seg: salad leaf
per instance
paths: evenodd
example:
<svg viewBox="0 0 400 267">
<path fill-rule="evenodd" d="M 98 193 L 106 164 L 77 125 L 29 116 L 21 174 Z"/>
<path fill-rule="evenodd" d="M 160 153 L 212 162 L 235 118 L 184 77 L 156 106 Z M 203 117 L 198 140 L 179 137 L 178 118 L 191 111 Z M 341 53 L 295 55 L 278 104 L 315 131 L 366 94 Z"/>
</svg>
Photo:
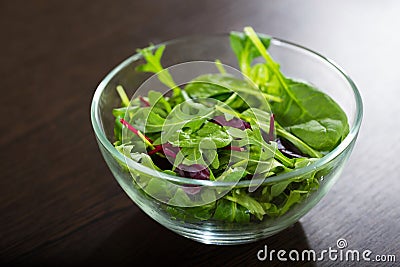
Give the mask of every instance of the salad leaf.
<svg viewBox="0 0 400 267">
<path fill-rule="evenodd" d="M 300 82 L 290 81 L 289 85 L 292 92 L 291 100 L 288 95 L 282 91 L 283 99 L 282 103 L 277 104 L 273 103 L 272 107 L 281 124 L 310 146 L 319 151 L 329 151 L 336 147 L 345 137 L 349 131 L 347 119 L 346 115 L 336 102 L 335 102 L 328 96 L 310 85 Z M 287 104 L 289 108 L 283 106 L 283 102 Z"/>
<path fill-rule="evenodd" d="M 148 95 L 135 98 L 128 102 L 128 98 L 122 86 L 115 88 L 121 99 L 121 107 L 114 109 L 112 113 L 116 119 L 114 127 L 115 147 L 125 156 L 155 170 L 171 175 L 200 180 L 235 183 L 249 179 L 249 187 L 233 187 L 223 198 L 217 198 L 227 187 L 209 188 L 191 184 L 178 186 L 173 182 L 137 172 L 124 165 L 123 170 L 132 172 L 135 183 L 150 196 L 162 201 L 160 208 L 168 212 L 173 219 L 187 221 L 210 220 L 232 223 L 245 223 L 282 216 L 291 210 L 294 205 L 303 201 L 319 187 L 319 180 L 333 170 L 331 166 L 302 174 L 286 180 L 271 182 L 269 177 L 308 166 L 338 145 L 348 133 L 349 129 L 346 114 L 334 100 L 312 85 L 285 77 L 280 70 L 279 64 L 273 60 L 267 50 L 271 40 L 268 36 L 256 34 L 252 28 L 246 27 L 244 33 L 232 32 L 229 41 L 244 75 L 242 79 L 226 73 L 219 59 L 215 63 L 221 73 L 202 75 L 192 80 L 182 89 L 176 86 L 170 73 L 162 67 L 161 60 L 166 46 L 150 47 L 138 50 L 143 56 L 145 63 L 138 67 L 136 71 L 157 73 L 159 80 L 174 90 L 171 98 L 156 91 L 149 91 Z"/>
<path fill-rule="evenodd" d="M 205 221 L 210 219 L 213 215 L 216 204 L 217 203 L 213 202 L 208 204 L 200 206 L 194 207 L 185 208 L 173 206 L 166 206 L 166 210 L 171 216 L 174 219 L 186 221 L 195 220 L 200 220 Z"/>
<path fill-rule="evenodd" d="M 161 58 L 165 49 L 166 45 L 162 45 L 157 48 L 152 45 L 148 47 L 143 49 L 138 49 L 137 52 L 141 54 L 145 58 L 146 62 L 147 63 L 137 66 L 135 70 L 141 72 L 148 72 L 157 73 L 161 72 L 159 76 L 160 81 L 170 88 L 174 88 L 177 86 L 176 85 L 168 71 L 164 71 L 164 69 L 161 64 Z M 155 51 L 153 55 L 152 51 L 155 50 Z"/>
<path fill-rule="evenodd" d="M 239 66 L 243 74 L 251 78 L 251 64 L 253 60 L 261 55 L 258 49 L 254 45 L 249 36 L 241 32 L 232 31 L 230 35 L 230 41 L 231 47 L 237 58 Z M 258 34 L 258 36 L 264 46 L 268 49 L 271 39 L 269 36 L 262 34 Z"/>
<path fill-rule="evenodd" d="M 222 198 L 224 199 L 220 199 L 217 203 L 217 206 L 215 212 L 213 216 L 214 219 L 229 222 L 231 222 L 246 223 L 250 221 L 250 214 L 246 208 L 240 205 L 233 201 L 229 201 L 229 200 Z"/>
<path fill-rule="evenodd" d="M 229 167 L 223 174 L 216 179 L 216 181 L 231 182 L 236 182 L 240 180 L 246 173 L 245 169 L 241 167 L 234 167 L 236 168 Z"/>
<path fill-rule="evenodd" d="M 222 95 L 227 97 L 223 100 L 225 100 L 234 93 L 238 94 L 242 98 L 246 100 L 243 102 L 248 109 L 249 105 L 258 107 L 262 106 L 265 102 L 264 101 L 260 102 L 258 98 L 263 97 L 268 100 L 275 101 L 282 101 L 279 97 L 265 93 L 260 91 L 253 85 L 247 80 L 243 80 L 236 77 L 230 74 L 206 74 L 198 77 L 191 81 L 185 88 L 185 92 L 187 92 L 190 97 L 195 98 L 215 98 Z"/>
<path fill-rule="evenodd" d="M 165 121 L 162 127 L 163 134 L 162 138 L 159 142 L 165 143 L 172 139 L 176 141 L 180 139 L 176 136 L 179 135 L 181 130 L 185 130 L 187 134 L 193 133 L 197 131 L 207 120 L 212 118 L 215 111 L 213 107 L 208 107 L 202 104 L 191 101 L 186 101 L 174 107 L 172 111 Z"/>
<path fill-rule="evenodd" d="M 138 49 L 137 52 L 141 54 L 147 62 L 141 65 L 137 66 L 135 70 L 139 72 L 148 72 L 157 74 L 159 80 L 169 88 L 173 89 L 173 93 L 176 98 L 181 95 L 179 87 L 178 88 L 168 70 L 163 68 L 161 62 L 161 58 L 164 52 L 166 45 L 161 45 L 157 47 L 150 45 L 149 47 L 142 49 Z M 152 52 L 154 49 L 154 55 Z"/>
<path fill-rule="evenodd" d="M 167 116 L 171 111 L 172 109 L 170 104 L 160 92 L 155 92 L 157 91 L 150 90 L 148 94 L 148 97 L 150 105 L 154 108 L 154 107 L 158 107 L 160 109 L 165 110 Z M 166 117 L 165 115 L 164 117 Z"/>
<path fill-rule="evenodd" d="M 155 110 L 151 107 L 143 107 L 139 109 L 138 108 L 137 113 L 133 114 L 132 121 L 138 130 L 139 130 L 146 133 L 158 132 L 162 131 L 164 123 L 165 123 L 165 118 L 161 117 L 161 115 L 155 112 Z"/>
<path fill-rule="evenodd" d="M 214 123 L 206 121 L 202 127 L 193 132 L 190 128 L 186 131 L 184 129 L 171 136 L 168 140 L 169 143 L 175 146 L 182 147 L 204 149 L 209 148 L 207 149 L 221 148 L 227 146 L 232 142 L 232 138 L 224 129 L 224 128 Z"/>
<path fill-rule="evenodd" d="M 229 200 L 237 203 L 248 209 L 249 212 L 254 215 L 259 219 L 262 220 L 264 214 L 265 215 L 266 214 L 261 204 L 253 198 L 251 197 L 242 190 L 238 189 L 233 190 L 231 197 L 230 195 L 226 196 L 225 198 Z"/>
<path fill-rule="evenodd" d="M 196 147 L 182 147 L 184 148 L 180 148 L 179 152 L 177 154 L 175 159 L 174 164 L 175 167 L 181 164 L 189 165 L 198 165 L 207 166 L 207 164 L 204 158 L 203 159 L 203 154 L 201 150 L 200 150 Z M 187 176 L 182 175 L 185 177 Z"/>
<path fill-rule="evenodd" d="M 279 92 L 276 92 L 277 88 L 272 87 L 268 93 L 277 94 L 282 97 L 282 102 L 275 102 L 271 104 L 272 110 L 280 124 L 288 129 L 299 138 L 313 148 L 319 151 L 330 151 L 347 135 L 349 130 L 346 116 L 343 110 L 328 96 L 310 85 L 285 78 L 279 69 L 279 65 L 272 59 L 262 42 L 252 28 L 246 26 L 245 31 L 246 35 L 250 38 L 256 48 L 266 61 L 267 66 L 276 77 L 280 84 Z"/>
<path fill-rule="evenodd" d="M 307 193 L 304 191 L 292 190 L 289 195 L 283 207 L 281 208 L 279 213 L 282 215 L 288 211 L 290 207 L 297 203 L 301 201 L 301 194 L 303 193 Z"/>
<path fill-rule="evenodd" d="M 208 149 L 200 148 L 200 150 L 206 163 L 206 165 L 210 165 L 212 169 L 218 169 L 220 164 L 218 156 L 217 151 L 216 149 Z"/>
</svg>

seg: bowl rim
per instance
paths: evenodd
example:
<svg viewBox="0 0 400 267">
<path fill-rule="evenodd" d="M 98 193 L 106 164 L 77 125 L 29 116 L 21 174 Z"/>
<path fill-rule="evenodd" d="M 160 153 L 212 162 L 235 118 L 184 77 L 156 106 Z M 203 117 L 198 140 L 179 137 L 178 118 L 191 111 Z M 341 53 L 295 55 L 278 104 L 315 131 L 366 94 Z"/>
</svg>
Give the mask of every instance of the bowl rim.
<svg viewBox="0 0 400 267">
<path fill-rule="evenodd" d="M 103 146 L 110 153 L 117 159 L 127 164 L 132 169 L 151 176 L 162 178 L 171 182 L 189 185 L 193 185 L 213 187 L 227 186 L 242 187 L 247 187 L 255 184 L 262 184 L 282 181 L 311 172 L 330 162 L 346 150 L 355 140 L 358 134 L 361 125 L 363 114 L 363 105 L 361 95 L 355 83 L 343 69 L 332 60 L 324 56 L 317 52 L 298 44 L 271 36 L 271 45 L 284 46 L 304 52 L 308 53 L 331 66 L 335 70 L 343 77 L 351 87 L 355 102 L 355 119 L 353 124 L 344 140 L 335 148 L 321 158 L 306 166 L 290 172 L 264 178 L 260 178 L 260 183 L 258 179 L 254 180 L 244 180 L 237 182 L 227 182 L 221 181 L 201 180 L 171 175 L 149 168 L 139 163 L 127 158 L 115 148 L 105 135 L 100 118 L 100 110 L 98 109 L 101 95 L 107 85 L 117 73 L 134 62 L 142 58 L 140 54 L 136 53 L 124 60 L 111 70 L 102 80 L 98 85 L 93 95 L 90 112 L 92 125 L 97 139 Z M 220 34 L 190 35 L 173 39 L 153 46 L 156 48 L 162 45 L 169 45 L 198 38 L 223 37 L 229 36 L 229 33 L 218 33 Z"/>
</svg>

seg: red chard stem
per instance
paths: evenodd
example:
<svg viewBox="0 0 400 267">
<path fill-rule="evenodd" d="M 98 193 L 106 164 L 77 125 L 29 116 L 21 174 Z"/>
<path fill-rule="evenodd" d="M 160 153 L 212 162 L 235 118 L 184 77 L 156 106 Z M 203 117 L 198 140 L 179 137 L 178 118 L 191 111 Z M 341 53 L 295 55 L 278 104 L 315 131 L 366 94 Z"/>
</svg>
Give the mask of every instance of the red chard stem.
<svg viewBox="0 0 400 267">
<path fill-rule="evenodd" d="M 241 152 L 245 151 L 245 148 L 236 146 L 228 146 L 230 147 L 225 147 L 226 150 L 236 151 Z"/>
<path fill-rule="evenodd" d="M 136 128 L 129 124 L 128 122 L 121 118 L 120 121 L 122 124 L 135 134 L 139 137 L 143 136 L 148 142 L 153 143 L 153 141 L 149 138 L 143 134 L 139 132 Z"/>
<path fill-rule="evenodd" d="M 156 145 L 154 149 L 148 152 L 148 155 L 152 155 L 158 152 L 162 151 L 162 145 Z"/>
<path fill-rule="evenodd" d="M 149 107 L 150 105 L 150 103 L 141 96 L 139 96 L 140 101 L 144 104 L 145 107 Z"/>
<path fill-rule="evenodd" d="M 268 136 L 269 138 L 269 142 L 274 141 L 275 137 L 274 139 L 274 132 L 275 128 L 274 130 L 275 125 L 274 120 L 274 115 L 275 114 L 271 113 L 270 118 L 269 132 Z"/>
</svg>

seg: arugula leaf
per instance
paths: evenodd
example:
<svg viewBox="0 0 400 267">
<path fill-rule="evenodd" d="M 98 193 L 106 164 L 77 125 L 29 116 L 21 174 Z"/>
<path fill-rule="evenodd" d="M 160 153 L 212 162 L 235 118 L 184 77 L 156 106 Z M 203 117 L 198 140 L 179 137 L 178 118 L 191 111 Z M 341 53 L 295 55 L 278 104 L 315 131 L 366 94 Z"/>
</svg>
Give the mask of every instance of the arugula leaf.
<svg viewBox="0 0 400 267">
<path fill-rule="evenodd" d="M 166 209 L 170 214 L 173 219 L 178 219 L 186 221 L 195 220 L 199 219 L 203 221 L 211 219 L 213 215 L 216 204 L 217 203 L 213 202 L 208 204 L 200 206 L 194 207 L 185 208 L 166 205 Z"/>
<path fill-rule="evenodd" d="M 254 123 L 258 125 L 258 127 L 266 133 L 270 133 L 270 125 L 271 113 L 269 113 L 263 110 L 256 108 L 250 108 L 241 113 L 243 117 L 245 117 L 254 124 Z"/>
<path fill-rule="evenodd" d="M 271 197 L 273 198 L 280 195 L 287 187 L 292 181 L 288 180 L 284 180 L 286 181 L 283 181 L 276 183 L 271 186 Z"/>
<path fill-rule="evenodd" d="M 228 74 L 223 75 L 219 74 L 205 74 L 207 75 L 202 75 L 196 78 L 186 85 L 184 89 L 187 94 L 192 98 L 196 99 L 197 98 L 209 98 L 214 97 L 220 95 L 225 95 L 233 92 L 230 89 L 231 85 L 229 84 L 230 87 L 222 86 L 227 84 L 226 80 L 231 80 L 231 76 Z M 239 80 L 240 84 L 244 81 Z"/>
<path fill-rule="evenodd" d="M 153 161 L 149 155 L 145 153 L 134 152 L 130 152 L 129 155 L 129 157 L 147 167 L 158 171 L 161 171 L 161 169 L 155 165 Z M 129 146 L 124 145 L 122 146 L 126 154 L 128 151 L 132 151 L 133 147 L 134 147 L 133 145 Z"/>
<path fill-rule="evenodd" d="M 180 96 L 180 90 L 175 83 L 173 79 L 168 70 L 163 68 L 161 62 L 161 58 L 165 49 L 166 45 L 161 45 L 157 48 L 151 44 L 149 47 L 143 49 L 139 49 L 136 51 L 143 56 L 147 63 L 137 66 L 135 70 L 139 72 L 148 72 L 157 74 L 158 77 L 161 82 L 170 88 L 173 89 L 173 93 L 175 97 Z M 155 50 L 154 55 L 151 51 Z"/>
<path fill-rule="evenodd" d="M 131 117 L 140 109 L 140 106 L 132 106 L 128 107 L 124 107 L 118 108 L 113 109 L 112 113 L 117 119 L 117 117 L 124 118 L 125 114 L 128 113 L 128 116 Z"/>
<path fill-rule="evenodd" d="M 135 127 L 139 130 L 143 132 L 148 133 L 158 132 L 162 131 L 164 123 L 165 123 L 165 119 L 155 112 L 155 109 L 151 107 L 143 107 L 139 109 L 138 109 L 136 113 L 132 115 L 132 121 Z"/>
<path fill-rule="evenodd" d="M 232 196 L 229 195 L 224 198 L 237 203 L 248 209 L 250 213 L 254 215 L 261 221 L 263 217 L 266 213 L 263 208 L 261 204 L 253 198 L 251 197 L 242 190 L 238 189 L 236 189 L 232 191 Z"/>
<path fill-rule="evenodd" d="M 237 182 L 247 173 L 244 168 L 240 167 L 233 167 L 235 168 L 230 167 L 225 171 L 224 171 L 222 175 L 217 178 L 216 181 L 231 182 Z"/>
<path fill-rule="evenodd" d="M 271 217 L 276 217 L 280 215 L 280 210 L 275 204 L 271 203 L 261 203 L 267 215 Z"/>
<path fill-rule="evenodd" d="M 178 206 L 188 206 L 188 207 L 192 206 L 192 201 L 187 194 L 182 188 L 178 188 L 175 193 L 170 199 L 168 203 L 175 206 L 178 204 L 180 205 Z"/>
<path fill-rule="evenodd" d="M 301 194 L 305 192 L 304 191 L 292 190 L 289 195 L 283 207 L 282 207 L 279 212 L 281 216 L 282 215 L 287 212 L 290 208 L 291 207 L 295 204 L 301 201 Z"/>
<path fill-rule="evenodd" d="M 218 156 L 217 151 L 216 149 L 206 149 L 200 148 L 200 150 L 206 163 L 206 165 L 211 165 L 211 168 L 216 169 L 218 169 L 220 164 Z"/>
<path fill-rule="evenodd" d="M 178 147 L 197 148 L 197 149 L 201 148 L 205 149 L 206 148 L 210 149 L 221 148 L 227 146 L 232 142 L 232 138 L 224 129 L 224 128 L 214 123 L 206 121 L 203 126 L 199 129 L 193 132 L 189 128 L 187 131 L 183 130 L 177 132 L 168 139 L 168 142 L 173 145 Z"/>
<path fill-rule="evenodd" d="M 170 104 L 164 97 L 160 92 L 155 92 L 157 91 L 150 90 L 148 94 L 148 96 L 150 104 L 153 108 L 156 107 L 165 110 L 167 115 L 171 112 L 172 109 Z"/>
<path fill-rule="evenodd" d="M 237 78 L 230 74 L 205 74 L 197 77 L 188 84 L 186 85 L 185 90 L 191 98 L 215 98 L 222 95 L 225 96 L 229 96 L 234 93 L 238 94 L 241 98 L 246 100 L 241 102 L 244 103 L 246 109 L 251 106 L 259 107 L 265 105 L 265 101 L 261 101 L 261 104 L 259 98 L 263 97 L 267 100 L 276 101 L 280 101 L 280 98 L 270 94 L 262 92 L 249 83 L 248 81 Z"/>
<path fill-rule="evenodd" d="M 196 147 L 184 147 L 179 150 L 179 151 L 176 156 L 174 163 L 174 167 L 176 167 L 180 164 L 190 165 L 197 164 L 207 166 L 207 164 L 204 159 L 203 156 L 202 152 Z"/>
<path fill-rule="evenodd" d="M 262 136 L 262 134 L 259 127 L 255 122 L 253 125 L 252 123 L 252 130 L 248 129 L 246 129 L 248 139 L 248 143 L 259 147 L 264 150 L 265 153 L 269 153 L 270 156 L 276 158 L 286 166 L 289 167 L 293 167 L 293 161 L 282 154 L 281 154 L 277 148 L 277 144 L 274 142 L 270 142 L 270 144 L 266 143 Z M 243 139 L 244 142 L 247 142 L 247 140 Z M 242 145 L 239 140 L 240 145 L 238 146 L 242 146 Z"/>
<path fill-rule="evenodd" d="M 242 206 L 233 201 L 229 201 L 229 200 L 223 198 L 223 199 L 218 200 L 217 205 L 215 212 L 213 216 L 214 219 L 222 221 L 231 222 L 246 223 L 250 221 L 250 214 L 245 207 Z"/>
<path fill-rule="evenodd" d="M 232 137 L 226 132 L 224 128 L 214 123 L 206 121 L 201 128 L 191 133 L 191 129 L 178 131 L 168 139 L 168 143 L 181 148 L 175 159 L 174 166 L 177 166 L 182 163 L 187 165 L 196 164 L 206 165 L 210 164 L 215 169 L 219 167 L 219 161 L 217 152 L 217 148 L 227 147 L 232 142 Z"/>
<path fill-rule="evenodd" d="M 169 182 L 159 178 L 151 178 L 147 184 L 145 188 L 145 192 L 151 196 L 159 200 L 163 199 L 161 200 L 167 201 L 172 197 L 176 195 L 176 193 L 172 190 L 173 188 L 169 183 Z"/>
<path fill-rule="evenodd" d="M 162 139 L 160 142 L 164 143 L 168 142 L 172 140 L 179 142 L 179 135 L 181 132 L 181 130 L 185 130 L 185 134 L 190 134 L 196 132 L 203 124 L 207 119 L 211 119 L 215 111 L 213 107 L 208 107 L 204 105 L 199 103 L 195 103 L 193 100 L 189 100 L 178 105 L 174 107 L 172 111 L 165 121 L 162 127 L 163 132 Z M 191 140 L 186 140 L 189 142 Z"/>
<path fill-rule="evenodd" d="M 260 176 L 262 174 L 264 174 L 264 177 L 268 177 L 274 162 L 273 154 L 270 153 L 270 151 L 266 151 L 256 146 L 250 146 L 250 150 L 246 152 L 240 152 L 234 151 L 230 152 L 231 160 L 233 164 L 232 166 L 236 168 L 239 167 L 246 167 L 246 171 L 248 174 Z"/>
<path fill-rule="evenodd" d="M 248 223 L 250 220 L 250 212 L 243 206 L 238 204 L 239 205 L 236 205 L 235 219 L 234 217 L 235 222 L 242 224 Z"/>
</svg>

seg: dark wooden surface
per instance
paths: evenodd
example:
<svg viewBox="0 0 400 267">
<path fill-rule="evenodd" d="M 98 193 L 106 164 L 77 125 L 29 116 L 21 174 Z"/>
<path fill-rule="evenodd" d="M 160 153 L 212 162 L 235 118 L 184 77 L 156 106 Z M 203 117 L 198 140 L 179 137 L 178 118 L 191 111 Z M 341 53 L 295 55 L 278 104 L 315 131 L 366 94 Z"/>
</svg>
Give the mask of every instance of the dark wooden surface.
<svg viewBox="0 0 400 267">
<path fill-rule="evenodd" d="M 345 238 L 352 249 L 369 249 L 376 254 L 395 254 L 400 262 L 400 150 L 400 100 L 399 49 L 400 2 L 396 1 L 260 1 L 155 1 L 60 1 L 39 0 L 35 1 L 0 1 L 0 86 L 1 90 L 0 105 L 1 116 L 0 133 L 0 263 L 7 265 L 39 265 L 43 266 L 78 265 L 138 266 L 157 262 L 167 266 L 180 265 L 190 266 L 207 265 L 248 265 L 267 264 L 257 261 L 256 253 L 266 245 L 271 249 L 313 249 L 317 251 L 336 246 L 336 239 Z M 99 153 L 89 119 L 89 107 L 95 87 L 109 70 L 134 52 L 135 48 L 189 34 L 223 32 L 242 29 L 247 24 L 260 31 L 305 45 L 333 59 L 346 69 L 359 86 L 365 105 L 365 115 L 358 142 L 340 180 L 318 206 L 291 228 L 273 237 L 253 244 L 229 247 L 223 247 L 199 244 L 176 235 L 154 222 L 136 207 L 117 184 Z M 320 262 L 315 265 L 346 266 L 350 263 Z"/>
</svg>

